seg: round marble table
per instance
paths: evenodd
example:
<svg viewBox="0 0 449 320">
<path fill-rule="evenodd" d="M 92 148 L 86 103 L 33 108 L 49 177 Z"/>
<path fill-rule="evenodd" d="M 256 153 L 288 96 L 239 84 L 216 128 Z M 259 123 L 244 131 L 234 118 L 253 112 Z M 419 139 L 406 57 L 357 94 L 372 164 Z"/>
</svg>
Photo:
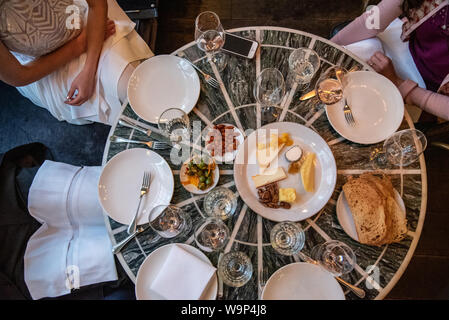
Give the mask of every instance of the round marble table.
<svg viewBox="0 0 449 320">
<path fill-rule="evenodd" d="M 377 247 L 362 245 L 352 239 L 343 231 L 336 218 L 336 200 L 348 176 L 370 171 L 369 154 L 373 148 L 382 144 L 366 146 L 350 142 L 344 139 L 330 126 L 323 108 L 317 102 L 316 98 L 301 102 L 299 98 L 303 92 L 291 89 L 278 109 L 280 116 L 274 121 L 287 121 L 300 123 L 318 132 L 331 148 L 337 164 L 338 176 L 333 196 L 322 210 L 314 216 L 300 223 L 306 232 L 306 241 L 303 252 L 308 254 L 313 246 L 330 239 L 338 239 L 349 245 L 357 255 L 357 266 L 344 279 L 366 290 L 366 299 L 383 299 L 396 283 L 409 263 L 417 244 L 422 228 L 426 211 L 427 193 L 426 168 L 423 155 L 420 161 L 402 170 L 392 167 L 385 171 L 391 178 L 395 187 L 401 194 L 405 203 L 409 230 L 406 237 L 399 243 Z M 231 123 L 244 130 L 258 128 L 273 120 L 264 118 L 252 94 L 256 76 L 266 67 L 277 67 L 286 77 L 288 69 L 288 56 L 293 49 L 300 47 L 311 47 L 321 56 L 321 66 L 312 82 L 312 87 L 321 72 L 333 65 L 339 65 L 349 69 L 354 66 L 371 71 L 369 66 L 347 51 L 318 36 L 295 30 L 275 27 L 250 27 L 230 30 L 230 32 L 259 41 L 262 46 L 253 60 L 231 56 L 225 70 L 218 72 L 217 68 L 209 63 L 203 52 L 199 50 L 193 41 L 173 53 L 188 58 L 205 72 L 215 76 L 220 83 L 220 89 L 214 89 L 201 79 L 201 93 L 197 105 L 189 115 L 191 121 L 200 121 L 203 129 L 208 125 L 220 123 Z M 275 223 L 265 219 L 255 213 L 239 198 L 236 214 L 226 222 L 232 232 L 228 249 L 244 251 L 252 260 L 254 271 L 252 279 L 242 288 L 223 287 L 223 299 L 259 299 L 264 283 L 279 267 L 300 260 L 296 257 L 281 256 L 270 246 L 269 233 Z M 143 261 L 154 249 L 170 242 L 166 240 L 150 244 L 153 235 L 152 231 L 147 230 L 129 243 L 118 255 L 119 260 L 131 279 L 135 281 L 138 270 Z M 180 182 L 179 175 L 180 166 L 170 163 L 169 151 L 158 152 L 169 162 L 175 179 L 175 190 L 171 203 L 181 207 L 191 215 L 194 222 L 202 218 L 203 197 L 191 194 L 184 189 Z M 105 215 L 105 220 L 113 245 L 127 236 L 126 227 Z M 220 168 L 219 184 L 236 192 L 233 176 L 233 164 L 222 164 Z M 104 150 L 103 164 L 119 152 L 140 145 L 108 142 Z M 145 139 L 144 135 L 131 129 L 116 124 L 109 133 L 128 138 Z M 144 120 L 138 118 L 126 102 L 121 114 L 147 124 Z M 400 129 L 414 127 L 411 119 L 406 112 Z M 358 299 L 355 295 L 345 289 L 346 299 Z M 216 266 L 218 254 L 209 254 L 209 258 Z M 192 237 L 180 240 L 195 245 Z"/>
</svg>

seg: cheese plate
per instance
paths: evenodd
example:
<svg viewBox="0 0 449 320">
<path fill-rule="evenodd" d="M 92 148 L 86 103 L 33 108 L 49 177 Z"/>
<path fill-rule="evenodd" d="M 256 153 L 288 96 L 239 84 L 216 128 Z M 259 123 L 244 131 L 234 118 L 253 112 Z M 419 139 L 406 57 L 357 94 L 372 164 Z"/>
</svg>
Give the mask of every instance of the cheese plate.
<svg viewBox="0 0 449 320">
<path fill-rule="evenodd" d="M 327 143 L 314 131 L 300 124 L 288 122 L 275 122 L 262 127 L 247 137 L 243 144 L 239 147 L 234 164 L 234 177 L 237 189 L 244 202 L 255 212 L 272 221 L 300 221 L 311 217 L 324 207 L 329 200 L 335 188 L 337 173 L 334 157 Z M 289 144 L 298 145 L 304 153 L 303 158 L 307 158 L 307 155 L 315 154 L 312 168 L 313 172 L 307 175 L 312 177 L 313 181 L 307 183 L 313 185 L 312 192 L 305 191 L 301 173 L 288 173 L 290 162 L 284 157 L 288 149 L 287 144 L 277 151 L 277 156 L 269 159 L 270 165 L 266 168 L 266 161 L 262 158 L 262 165 L 259 164 L 261 144 L 265 143 L 274 134 L 280 136 L 285 133 L 289 134 L 291 140 Z M 287 206 L 282 205 L 276 208 L 268 207 L 262 203 L 258 189 L 263 186 L 269 185 L 274 182 L 278 193 L 282 189 L 295 189 L 296 195 L 296 200 Z M 280 167 L 287 176 L 283 177 Z"/>
</svg>

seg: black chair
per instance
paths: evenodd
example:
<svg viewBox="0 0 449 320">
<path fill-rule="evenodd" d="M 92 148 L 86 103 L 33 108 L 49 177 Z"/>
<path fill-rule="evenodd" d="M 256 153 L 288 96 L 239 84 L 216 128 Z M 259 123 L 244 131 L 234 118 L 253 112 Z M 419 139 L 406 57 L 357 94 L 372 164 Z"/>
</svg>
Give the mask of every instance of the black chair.
<svg viewBox="0 0 449 320">
<path fill-rule="evenodd" d="M 132 21 L 136 23 L 136 30 L 139 34 L 149 46 L 154 53 L 155 47 L 157 33 L 157 29 L 158 7 L 159 0 L 117 0 L 118 3 Z"/>
</svg>

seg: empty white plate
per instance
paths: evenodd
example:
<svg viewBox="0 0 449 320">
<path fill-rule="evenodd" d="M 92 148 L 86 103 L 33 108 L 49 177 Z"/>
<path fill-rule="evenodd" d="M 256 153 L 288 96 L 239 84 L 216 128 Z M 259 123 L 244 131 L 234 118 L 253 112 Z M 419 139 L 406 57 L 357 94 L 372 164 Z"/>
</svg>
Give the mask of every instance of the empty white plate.
<svg viewBox="0 0 449 320">
<path fill-rule="evenodd" d="M 166 110 L 170 108 L 177 108 L 181 109 L 188 114 L 196 104 L 200 93 L 200 83 L 198 75 L 192 66 L 186 61 L 179 57 L 171 55 L 159 55 L 151 58 L 140 64 L 134 71 L 129 80 L 127 93 L 130 105 L 136 114 L 141 118 L 152 123 L 157 123 L 160 115 Z"/>
<path fill-rule="evenodd" d="M 345 119 L 343 110 L 344 104 L 344 99 L 334 105 L 330 105 L 326 107 L 326 111 L 328 119 L 333 128 L 342 136 L 348 140 L 362 144 L 372 144 L 380 142 L 386 139 L 398 129 L 403 119 L 404 113 L 404 103 L 401 94 L 395 85 L 387 78 L 377 73 L 368 71 L 357 71 L 346 74 L 349 79 L 348 84 L 345 90 L 348 105 L 351 107 L 352 113 L 356 123 L 354 127 L 350 126 Z"/>
<path fill-rule="evenodd" d="M 341 226 L 347 235 L 351 237 L 354 241 L 359 241 L 355 225 L 352 214 L 343 191 L 341 191 L 337 201 L 336 210 L 337 214 L 337 218 Z M 398 191 L 394 188 L 395 195 L 395 199 L 401 209 L 404 216 L 404 218 L 406 214 L 406 210 L 405 205 Z"/>
<path fill-rule="evenodd" d="M 137 300 L 161 300 L 161 296 L 149 289 L 152 283 L 156 278 L 160 269 L 163 265 L 173 245 L 181 246 L 185 250 L 205 262 L 211 265 L 212 264 L 205 254 L 195 247 L 185 244 L 178 243 L 176 244 L 168 244 L 153 251 L 144 261 L 140 267 L 137 274 L 135 290 Z M 204 291 L 202 296 L 204 300 L 215 300 L 218 288 L 217 275 L 215 272 L 208 286 Z M 180 272 L 182 272 L 182 266 L 180 266 Z"/>
<path fill-rule="evenodd" d="M 319 266 L 308 263 L 299 262 L 287 265 L 274 272 L 267 282 L 262 293 L 262 300 L 345 300 L 344 292 L 333 275 Z"/>
<path fill-rule="evenodd" d="M 251 209 L 265 218 L 274 221 L 298 221 L 306 219 L 315 214 L 326 205 L 334 190 L 337 174 L 335 159 L 327 143 L 314 131 L 300 124 L 288 122 L 275 122 L 262 127 L 248 136 L 244 143 L 239 146 L 237 155 L 234 164 L 234 178 L 238 192 L 244 201 Z M 284 147 L 279 154 L 277 166 L 283 168 L 289 177 L 277 183 L 280 188 L 296 188 L 297 200 L 290 209 L 274 209 L 268 208 L 261 204 L 252 177 L 259 173 L 259 167 L 256 156 L 257 152 L 257 139 L 265 140 L 263 136 L 269 137 L 272 132 L 280 135 L 284 133 L 289 133 L 294 145 L 299 145 L 305 153 L 312 152 L 316 154 L 315 167 L 315 192 L 308 192 L 304 190 L 300 173 L 294 174 L 288 174 L 289 163 L 285 158 L 285 153 L 288 147 Z"/>
<path fill-rule="evenodd" d="M 140 148 L 134 148 L 120 152 L 108 161 L 104 168 L 100 177 L 98 186 L 100 202 L 105 212 L 113 219 L 118 222 L 126 225 L 130 223 L 137 209 L 144 171 L 149 171 L 151 174 L 151 181 L 148 194 L 144 196 L 140 207 L 137 225 L 148 223 L 148 216 L 152 208 L 159 205 L 170 203 L 174 189 L 174 180 L 172 172 L 167 162 L 159 155 L 151 150 Z"/>
</svg>

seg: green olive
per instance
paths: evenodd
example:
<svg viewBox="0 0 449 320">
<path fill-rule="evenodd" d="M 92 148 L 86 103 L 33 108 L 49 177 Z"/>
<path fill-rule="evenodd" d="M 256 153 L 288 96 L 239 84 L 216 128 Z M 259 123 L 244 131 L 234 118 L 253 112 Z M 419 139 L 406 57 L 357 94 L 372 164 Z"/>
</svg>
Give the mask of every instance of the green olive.
<svg viewBox="0 0 449 320">
<path fill-rule="evenodd" d="M 204 176 L 200 176 L 199 179 L 199 181 L 203 183 L 204 182 L 206 181 L 206 177 Z"/>
<path fill-rule="evenodd" d="M 198 187 L 200 190 L 204 190 L 206 187 L 205 183 L 199 183 Z"/>
<path fill-rule="evenodd" d="M 212 184 L 212 180 L 211 177 L 210 177 L 206 179 L 206 185 L 208 185 Z"/>
</svg>

